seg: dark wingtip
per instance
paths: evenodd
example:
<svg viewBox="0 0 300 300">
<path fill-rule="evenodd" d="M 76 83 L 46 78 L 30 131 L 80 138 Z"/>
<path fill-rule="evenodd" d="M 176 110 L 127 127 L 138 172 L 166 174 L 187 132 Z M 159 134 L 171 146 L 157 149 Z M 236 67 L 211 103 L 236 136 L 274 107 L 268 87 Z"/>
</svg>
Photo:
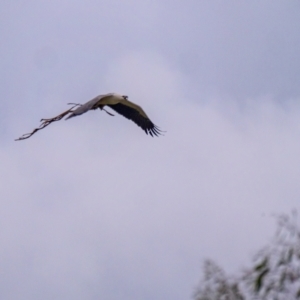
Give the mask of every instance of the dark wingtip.
<svg viewBox="0 0 300 300">
<path fill-rule="evenodd" d="M 153 124 L 153 126 L 154 127 L 145 129 L 145 131 L 148 135 L 148 132 L 152 137 L 156 136 L 159 137 L 161 135 L 165 136 L 164 135 L 163 133 L 167 131 L 164 131 L 159 128 L 159 127 Z"/>
</svg>

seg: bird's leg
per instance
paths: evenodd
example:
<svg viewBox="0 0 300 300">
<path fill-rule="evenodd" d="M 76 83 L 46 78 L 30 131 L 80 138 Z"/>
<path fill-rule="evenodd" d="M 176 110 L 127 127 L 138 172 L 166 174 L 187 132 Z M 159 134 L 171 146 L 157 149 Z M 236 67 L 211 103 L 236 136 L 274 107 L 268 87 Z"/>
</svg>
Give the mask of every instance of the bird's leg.
<svg viewBox="0 0 300 300">
<path fill-rule="evenodd" d="M 100 109 L 105 111 L 105 112 L 111 116 L 113 116 L 115 115 L 111 113 L 106 110 L 102 107 L 102 109 L 100 106 Z"/>
</svg>

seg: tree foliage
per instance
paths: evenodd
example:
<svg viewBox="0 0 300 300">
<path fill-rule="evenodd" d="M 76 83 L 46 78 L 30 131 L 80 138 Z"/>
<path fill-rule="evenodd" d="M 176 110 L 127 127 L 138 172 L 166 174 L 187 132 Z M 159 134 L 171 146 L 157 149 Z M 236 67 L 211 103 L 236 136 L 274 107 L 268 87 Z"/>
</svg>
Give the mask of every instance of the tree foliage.
<svg viewBox="0 0 300 300">
<path fill-rule="evenodd" d="M 244 269 L 238 276 L 232 277 L 226 274 L 217 264 L 210 260 L 205 260 L 203 271 L 203 277 L 194 295 L 194 300 L 246 300 L 251 299 L 275 300 L 300 299 L 300 231 L 297 225 L 297 216 L 295 211 L 292 215 L 283 215 L 277 216 L 277 230 L 275 236 L 269 244 L 256 253 L 252 261 L 251 266 Z"/>
</svg>

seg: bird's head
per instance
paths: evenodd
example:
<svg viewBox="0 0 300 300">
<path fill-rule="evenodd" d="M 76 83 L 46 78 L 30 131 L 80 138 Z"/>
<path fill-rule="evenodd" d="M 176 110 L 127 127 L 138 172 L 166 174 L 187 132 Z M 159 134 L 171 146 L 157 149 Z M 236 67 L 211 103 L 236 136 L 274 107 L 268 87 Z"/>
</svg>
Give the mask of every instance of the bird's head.
<svg viewBox="0 0 300 300">
<path fill-rule="evenodd" d="M 121 96 L 126 100 L 128 100 L 128 96 L 124 95 Z"/>
</svg>

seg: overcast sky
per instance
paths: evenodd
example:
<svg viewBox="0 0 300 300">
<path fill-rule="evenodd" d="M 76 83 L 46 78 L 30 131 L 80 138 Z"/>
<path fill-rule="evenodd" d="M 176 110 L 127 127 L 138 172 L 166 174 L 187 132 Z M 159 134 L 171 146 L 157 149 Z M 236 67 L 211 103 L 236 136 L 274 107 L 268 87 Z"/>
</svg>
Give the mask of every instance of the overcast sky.
<svg viewBox="0 0 300 300">
<path fill-rule="evenodd" d="M 1 180 L 0 191 L 0 298 L 5 300 L 102 299 L 118 300 L 123 299 L 190 299 L 200 277 L 203 258 L 212 258 L 229 272 L 234 272 L 250 261 L 252 254 L 270 240 L 274 232 L 273 213 L 287 213 L 300 204 L 300 33 L 300 2 L 275 0 L 229 1 L 171 0 L 84 1 L 64 0 L 40 1 L 3 0 L 0 4 L 0 139 Z M 38 126 L 41 118 L 54 116 L 65 110 L 68 102 L 84 102 L 105 92 L 118 92 L 142 106 L 154 123 L 168 132 L 163 137 L 151 138 L 133 123 L 120 116 L 111 117 L 103 112 L 93 111 L 78 118 L 55 123 L 25 141 L 14 143 L 14 139 Z"/>
</svg>

